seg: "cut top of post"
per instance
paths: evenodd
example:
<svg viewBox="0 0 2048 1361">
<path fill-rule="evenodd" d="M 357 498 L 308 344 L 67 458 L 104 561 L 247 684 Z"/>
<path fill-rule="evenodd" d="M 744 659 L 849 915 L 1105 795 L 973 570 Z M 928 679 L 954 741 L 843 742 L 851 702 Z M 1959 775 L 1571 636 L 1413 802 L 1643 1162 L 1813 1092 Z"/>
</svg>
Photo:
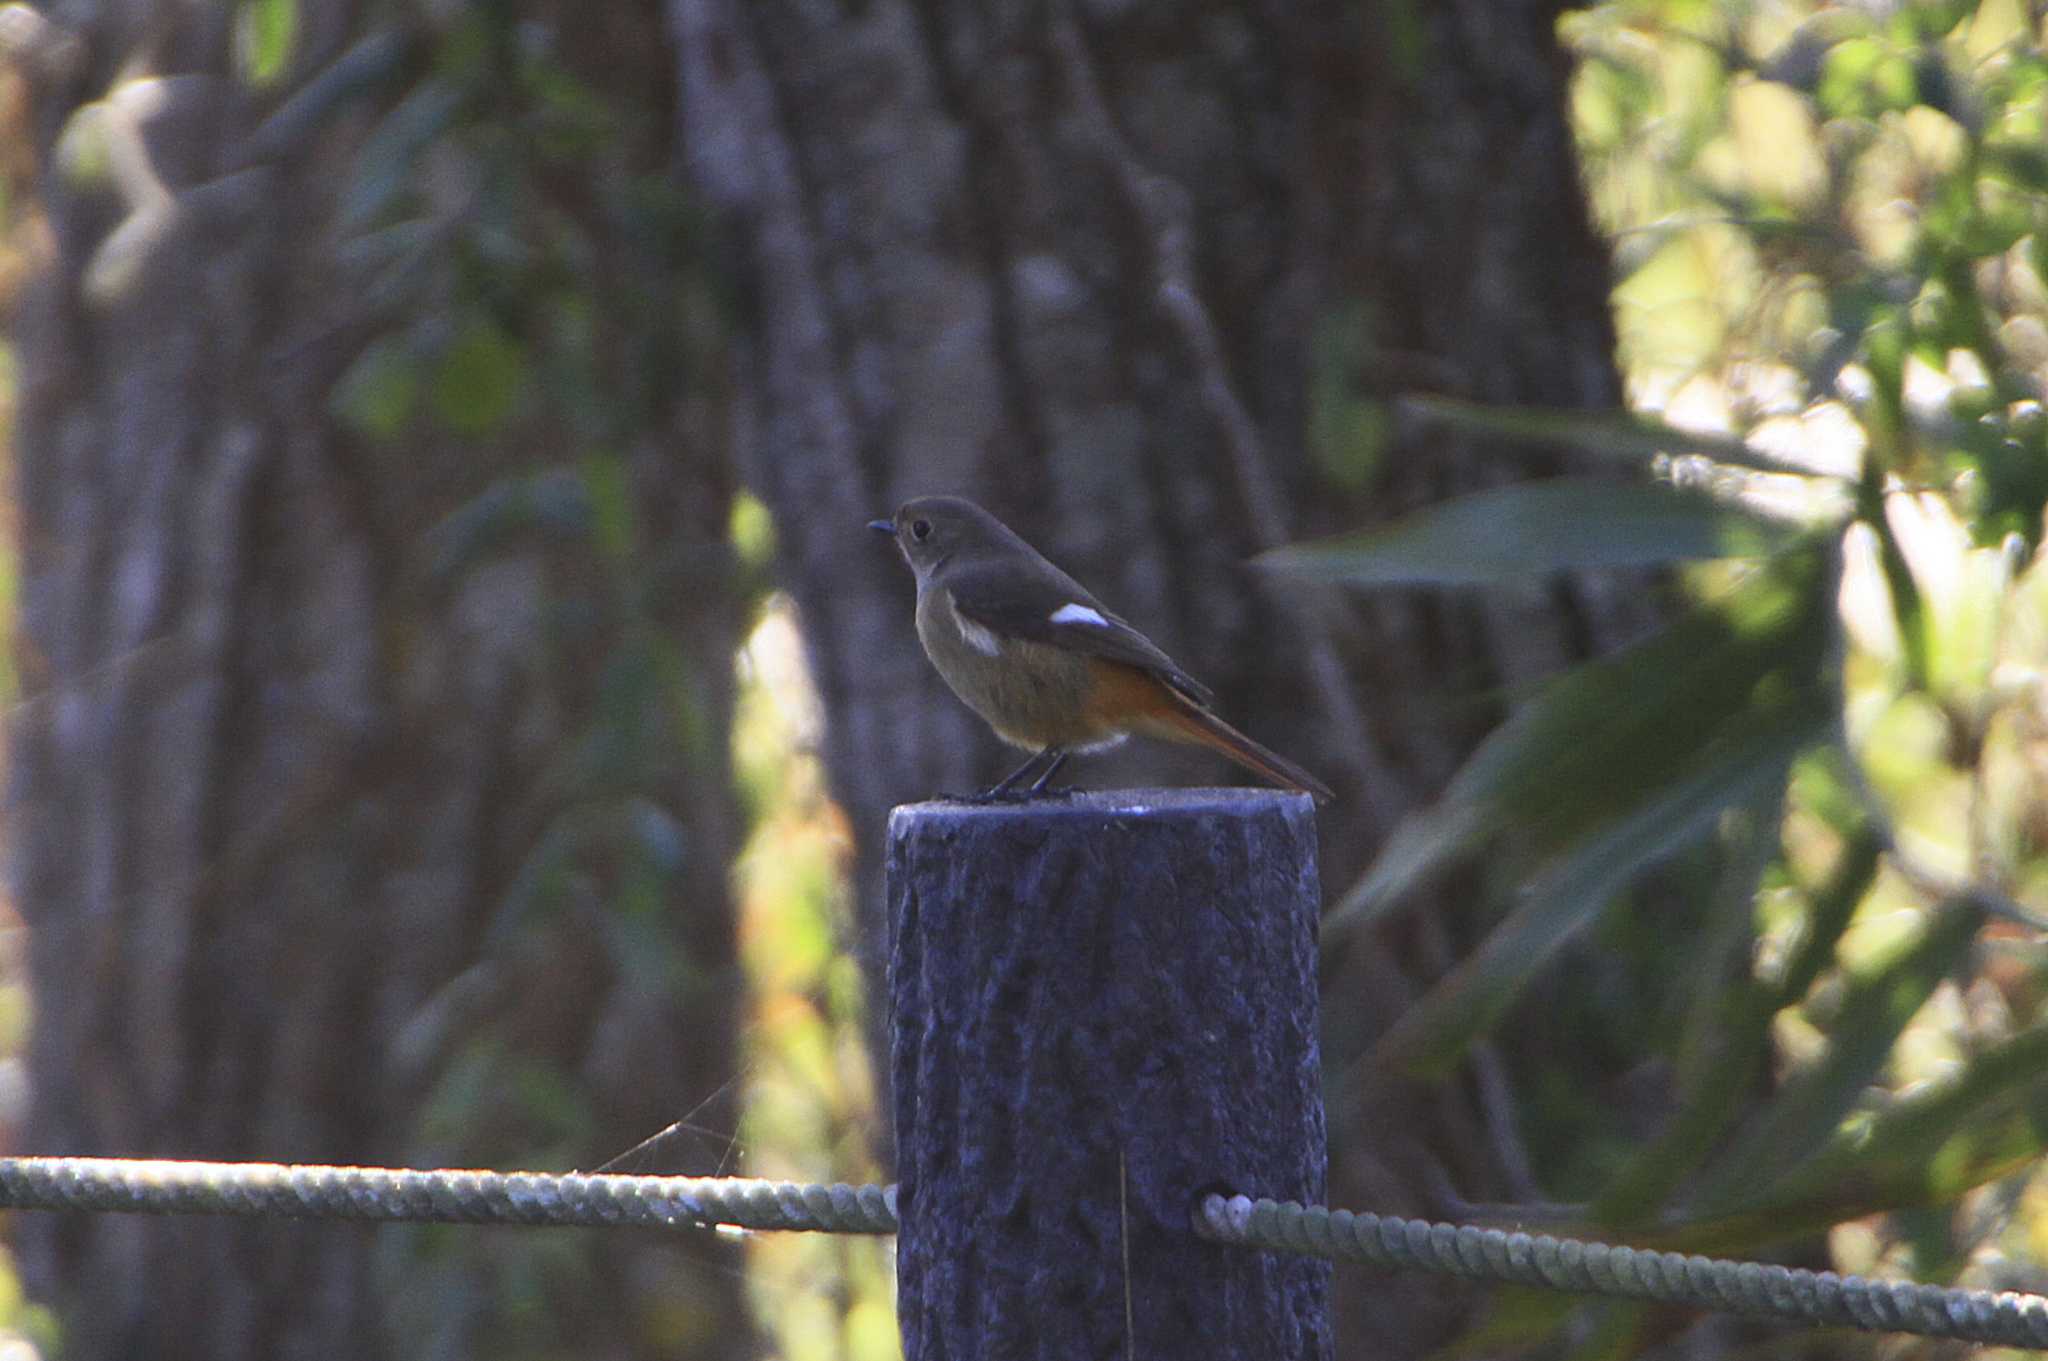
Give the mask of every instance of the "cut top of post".
<svg viewBox="0 0 2048 1361">
<path fill-rule="evenodd" d="M 899 805 L 892 811 L 889 830 L 892 840 L 915 824 L 995 820 L 1062 823 L 1155 818 L 1173 819 L 1208 815 L 1241 818 L 1248 815 L 1271 814 L 1313 823 L 1314 803 L 1306 794 L 1260 787 L 1180 787 L 1072 791 L 1035 799 L 978 803 L 949 798 Z"/>
</svg>

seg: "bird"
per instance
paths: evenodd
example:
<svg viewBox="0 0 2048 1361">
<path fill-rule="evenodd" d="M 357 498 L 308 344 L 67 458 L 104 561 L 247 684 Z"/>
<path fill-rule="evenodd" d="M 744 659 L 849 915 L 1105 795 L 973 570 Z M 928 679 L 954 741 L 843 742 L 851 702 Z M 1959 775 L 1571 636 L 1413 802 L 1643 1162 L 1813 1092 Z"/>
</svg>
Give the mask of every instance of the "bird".
<svg viewBox="0 0 2048 1361">
<path fill-rule="evenodd" d="M 930 661 L 953 692 L 1006 742 L 1032 753 L 1024 763 L 972 802 L 1038 798 L 1070 755 L 1108 749 L 1132 733 L 1214 749 L 1266 780 L 1326 803 L 1335 796 L 1323 781 L 1234 728 L 1213 711 L 1214 695 L 1167 654 L 981 506 L 957 496 L 923 496 L 904 502 L 892 518 L 869 521 L 869 529 L 892 538 L 916 578 L 916 631 Z"/>
</svg>

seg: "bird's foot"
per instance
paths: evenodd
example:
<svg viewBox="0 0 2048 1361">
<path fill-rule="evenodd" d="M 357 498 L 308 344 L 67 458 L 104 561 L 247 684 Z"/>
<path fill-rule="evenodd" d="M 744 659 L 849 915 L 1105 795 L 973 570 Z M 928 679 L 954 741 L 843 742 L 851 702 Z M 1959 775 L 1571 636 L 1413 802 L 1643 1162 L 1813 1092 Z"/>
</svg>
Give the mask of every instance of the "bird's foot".
<svg viewBox="0 0 2048 1361">
<path fill-rule="evenodd" d="M 1070 755 L 1064 748 L 1048 747 L 1034 754 L 1015 770 L 998 783 L 976 795 L 963 798 L 947 796 L 950 800 L 980 805 L 999 803 L 1025 802 L 1048 797 L 1061 798 L 1070 796 L 1070 790 L 1049 788 L 1050 781 Z M 1036 775 L 1031 785 L 1019 788 L 1020 782 L 1028 775 Z"/>
<path fill-rule="evenodd" d="M 1003 804 L 1018 804 L 1046 800 L 1063 800 L 1075 796 L 1079 791 L 1070 787 L 1035 789 L 1004 788 L 998 786 L 972 794 L 939 793 L 935 796 L 938 801 L 984 806 Z"/>
</svg>

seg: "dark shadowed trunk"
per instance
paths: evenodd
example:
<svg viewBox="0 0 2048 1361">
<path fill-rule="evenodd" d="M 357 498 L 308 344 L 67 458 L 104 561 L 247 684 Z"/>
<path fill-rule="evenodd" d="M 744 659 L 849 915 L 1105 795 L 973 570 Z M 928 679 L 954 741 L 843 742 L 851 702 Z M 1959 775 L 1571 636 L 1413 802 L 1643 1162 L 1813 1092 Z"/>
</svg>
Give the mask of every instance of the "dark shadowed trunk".
<svg viewBox="0 0 2048 1361">
<path fill-rule="evenodd" d="M 890 804 L 990 779 L 1005 759 L 917 653 L 907 576 L 860 526 L 910 494 L 959 490 L 984 501 L 1219 689 L 1221 709 L 1340 788 L 1323 820 L 1326 881 L 1341 889 L 1402 813 L 1428 798 L 1498 713 L 1501 694 L 1641 628 L 1646 607 L 1585 589 L 1533 586 L 1519 596 L 1327 595 L 1247 570 L 1246 557 L 1297 536 L 1361 524 L 1451 493 L 1556 467 L 1561 459 L 1387 432 L 1380 397 L 1409 388 L 1502 402 L 1601 407 L 1617 402 L 1604 249 L 1588 229 L 1564 116 L 1565 77 L 1551 3 L 1156 5 L 879 0 L 854 7 L 730 0 L 669 0 L 681 59 L 681 124 L 691 180 L 717 204 L 746 269 L 750 329 L 739 370 L 751 480 L 772 507 L 830 719 L 828 758 L 862 846 L 868 957 L 881 958 L 874 855 Z M 1400 1214 L 1439 1209 L 1438 1191 L 1485 1199 L 1511 1190 L 1516 1154 L 1489 1134 L 1483 1091 L 1350 1090 L 1347 1066 L 1451 954 L 1442 917 L 1426 910 L 1405 936 L 1337 942 L 1326 967 L 1336 1201 Z M 1445 1286 L 1355 1279 L 1344 1285 L 1347 1355 L 1413 1356 L 1442 1338 L 1456 1301 Z M 1208 759 L 1139 746 L 1080 765 L 1085 783 L 1222 777 Z"/>
<path fill-rule="evenodd" d="M 528 117 L 497 19 L 443 15 L 445 31 L 372 33 L 381 6 L 299 5 L 293 63 L 273 87 L 234 56 L 239 4 L 92 6 L 88 28 L 51 34 L 36 104 L 51 252 L 21 309 L 24 704 L 15 732 L 11 822 L 20 906 L 31 929 L 33 1113 L 18 1143 L 31 1152 L 429 1164 L 590 1166 L 696 1106 L 730 1079 L 739 995 L 725 874 L 740 835 L 725 751 L 734 649 L 745 621 L 725 549 L 731 489 L 722 445 L 681 379 L 630 406 L 650 315 L 672 300 L 671 268 L 619 223 L 600 172 L 663 174 L 665 119 L 647 142 L 609 141 L 586 193 L 567 172 L 510 180 Z M 46 1215 L 13 1225 L 31 1292 L 59 1309 L 67 1358 L 752 1355 L 736 1250 L 725 1243 Z M 531 201 L 600 263 L 582 349 L 615 418 L 602 444 L 515 379 L 539 368 L 540 330 L 499 273 L 555 244 L 489 215 Z M 655 8 L 621 5 L 544 56 L 641 110 L 665 108 L 672 74 Z M 712 1100 L 696 1119 L 730 1127 L 731 1101 Z"/>
</svg>

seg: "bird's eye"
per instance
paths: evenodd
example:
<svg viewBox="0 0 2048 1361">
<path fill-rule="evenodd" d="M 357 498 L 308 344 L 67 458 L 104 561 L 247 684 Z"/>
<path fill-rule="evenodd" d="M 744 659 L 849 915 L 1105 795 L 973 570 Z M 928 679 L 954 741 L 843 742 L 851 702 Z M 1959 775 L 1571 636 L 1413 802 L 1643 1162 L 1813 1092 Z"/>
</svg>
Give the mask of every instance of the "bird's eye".
<svg viewBox="0 0 2048 1361">
<path fill-rule="evenodd" d="M 911 528 L 911 534 L 914 539 L 921 542 L 928 539 L 932 531 L 931 523 L 923 518 L 912 521 Z"/>
</svg>

